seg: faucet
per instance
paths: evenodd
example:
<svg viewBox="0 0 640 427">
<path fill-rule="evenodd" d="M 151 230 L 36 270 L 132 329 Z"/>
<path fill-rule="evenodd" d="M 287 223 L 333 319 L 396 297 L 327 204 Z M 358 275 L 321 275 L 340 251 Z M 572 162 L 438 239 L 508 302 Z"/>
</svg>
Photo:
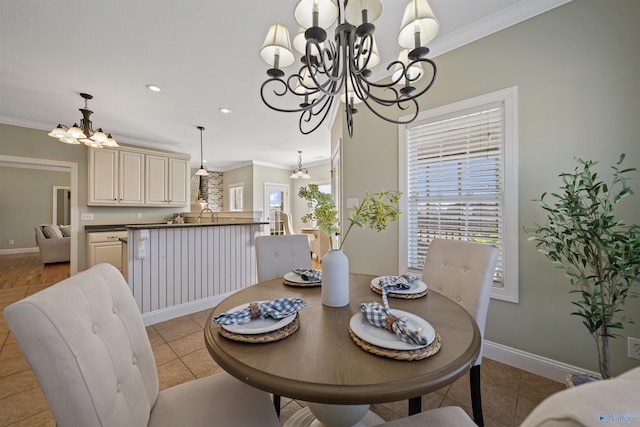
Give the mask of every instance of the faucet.
<svg viewBox="0 0 640 427">
<path fill-rule="evenodd" d="M 211 221 L 213 222 L 217 222 L 217 217 L 218 217 L 217 213 L 213 212 L 209 207 L 202 209 L 198 218 L 199 218 L 199 223 L 200 221 L 203 213 L 207 211 L 210 212 L 211 216 Z"/>
</svg>

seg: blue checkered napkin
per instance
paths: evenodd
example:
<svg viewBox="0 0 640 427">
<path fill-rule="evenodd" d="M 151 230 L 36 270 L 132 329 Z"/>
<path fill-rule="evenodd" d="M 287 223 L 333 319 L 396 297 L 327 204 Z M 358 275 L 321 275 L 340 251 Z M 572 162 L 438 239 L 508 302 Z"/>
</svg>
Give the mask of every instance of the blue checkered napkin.
<svg viewBox="0 0 640 427">
<path fill-rule="evenodd" d="M 257 314 L 259 319 L 264 319 L 270 317 L 274 319 L 281 319 L 295 313 L 307 305 L 303 300 L 294 298 L 283 298 L 257 304 Z M 246 323 L 251 320 L 251 314 L 250 304 L 247 304 L 247 308 L 235 312 L 225 313 L 217 316 L 213 319 L 216 324 L 225 325 L 232 325 Z"/>
<path fill-rule="evenodd" d="M 322 272 L 320 269 L 308 268 L 296 268 L 292 271 L 297 274 L 304 280 L 310 282 L 320 282 L 322 278 Z"/>
<path fill-rule="evenodd" d="M 424 345 L 428 344 L 427 338 L 416 330 L 409 326 L 406 318 L 392 318 L 393 323 L 391 325 L 392 331 L 399 337 L 401 341 L 411 344 Z M 361 304 L 360 308 L 366 319 L 373 325 L 383 329 L 387 329 L 387 319 L 391 316 L 393 316 L 392 312 L 376 302 L 366 303 Z"/>
<path fill-rule="evenodd" d="M 407 274 L 399 276 L 389 276 L 383 277 L 379 279 L 379 285 L 381 288 L 385 288 L 389 291 L 393 292 L 395 290 L 406 290 L 410 288 L 411 284 L 420 279 L 420 276 L 411 274 Z"/>
</svg>

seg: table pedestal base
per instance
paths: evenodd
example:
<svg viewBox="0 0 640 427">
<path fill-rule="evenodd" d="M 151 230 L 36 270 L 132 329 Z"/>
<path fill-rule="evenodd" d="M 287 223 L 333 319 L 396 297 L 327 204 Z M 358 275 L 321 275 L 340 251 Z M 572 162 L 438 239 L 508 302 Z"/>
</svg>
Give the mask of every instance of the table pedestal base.
<svg viewBox="0 0 640 427">
<path fill-rule="evenodd" d="M 285 423 L 283 427 L 340 427 L 344 426 L 361 427 L 372 427 L 384 423 L 385 421 L 373 412 L 368 410 L 368 405 L 359 405 L 355 408 L 365 407 L 365 412 L 363 417 L 353 425 L 349 424 L 324 424 L 318 420 L 308 407 L 304 408 L 297 412 Z M 311 404 L 315 406 L 319 404 Z M 343 406 L 341 405 L 334 405 L 337 406 Z M 330 406 L 335 406 L 333 405 L 327 405 Z"/>
</svg>

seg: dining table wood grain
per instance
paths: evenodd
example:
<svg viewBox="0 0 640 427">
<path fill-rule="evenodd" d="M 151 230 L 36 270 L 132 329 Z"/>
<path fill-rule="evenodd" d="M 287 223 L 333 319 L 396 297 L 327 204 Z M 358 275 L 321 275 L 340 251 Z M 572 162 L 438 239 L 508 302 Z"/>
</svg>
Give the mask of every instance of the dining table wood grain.
<svg viewBox="0 0 640 427">
<path fill-rule="evenodd" d="M 372 354 L 359 347 L 349 335 L 349 323 L 352 316 L 360 311 L 360 304 L 375 301 L 381 302 L 381 296 L 369 289 L 373 275 L 349 274 L 350 304 L 338 308 L 323 306 L 320 287 L 296 287 L 284 285 L 281 278 L 252 285 L 229 296 L 211 311 L 204 329 L 206 346 L 213 359 L 225 370 L 238 379 L 252 386 L 274 394 L 316 403 L 352 405 L 381 403 L 402 400 L 432 392 L 453 382 L 467 372 L 477 359 L 481 346 L 481 334 L 473 318 L 457 303 L 434 291 L 429 291 L 426 296 L 416 299 L 389 298 L 391 308 L 410 312 L 427 320 L 441 337 L 441 349 L 435 354 L 422 360 L 404 361 Z M 299 311 L 300 326 L 297 331 L 282 340 L 266 343 L 249 343 L 230 340 L 219 333 L 213 317 L 245 303 L 272 300 L 278 298 L 301 298 L 308 304 Z"/>
</svg>

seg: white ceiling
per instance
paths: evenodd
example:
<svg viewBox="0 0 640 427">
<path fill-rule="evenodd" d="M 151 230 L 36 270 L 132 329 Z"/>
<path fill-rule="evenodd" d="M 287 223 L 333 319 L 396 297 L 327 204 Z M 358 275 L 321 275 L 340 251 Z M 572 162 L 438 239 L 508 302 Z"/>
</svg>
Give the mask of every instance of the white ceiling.
<svg viewBox="0 0 640 427">
<path fill-rule="evenodd" d="M 297 28 L 293 15 L 294 0 L 0 0 L 0 122 L 50 131 L 58 123 L 69 125 L 79 122 L 84 101 L 78 94 L 85 91 L 95 97 L 89 102 L 94 128 L 102 127 L 121 142 L 175 150 L 191 154 L 194 168 L 200 164 L 200 135 L 196 125 L 203 125 L 204 155 L 209 169 L 225 170 L 249 161 L 292 169 L 297 163 L 297 151 L 302 149 L 304 166 L 328 160 L 330 155 L 329 127 L 323 127 L 311 135 L 301 135 L 298 130 L 298 115 L 271 111 L 261 101 L 259 91 L 268 67 L 260 58 L 259 52 L 270 23 L 284 23 L 293 37 Z M 571 0 L 429 0 L 440 23 L 440 33 L 429 46 L 434 57 Z M 380 70 L 395 59 L 400 49 L 396 40 L 406 0 L 386 0 L 384 14 L 376 23 L 376 38 L 381 56 Z M 162 91 L 155 94 L 144 87 L 148 82 L 160 86 Z M 219 107 L 231 108 L 232 114 L 220 114 Z M 355 133 L 359 129 L 356 116 Z"/>
</svg>

